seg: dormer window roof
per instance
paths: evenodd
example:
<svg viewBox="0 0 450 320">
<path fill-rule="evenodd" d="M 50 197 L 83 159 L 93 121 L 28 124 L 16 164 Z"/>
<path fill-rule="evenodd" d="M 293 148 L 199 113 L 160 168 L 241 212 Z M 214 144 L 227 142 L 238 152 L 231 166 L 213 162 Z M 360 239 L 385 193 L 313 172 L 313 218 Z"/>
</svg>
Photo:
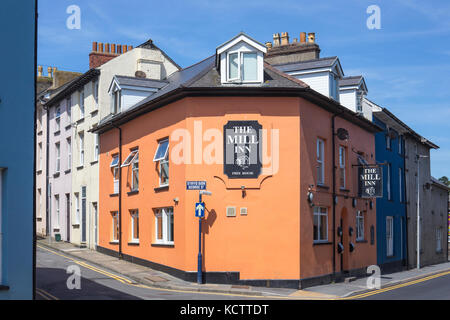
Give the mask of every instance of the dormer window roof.
<svg viewBox="0 0 450 320">
<path fill-rule="evenodd" d="M 243 33 L 241 33 L 223 44 L 216 49 L 216 64 L 217 70 L 220 70 L 222 84 L 260 84 L 263 82 L 264 74 L 264 55 L 267 51 L 266 47 L 262 44 Z"/>
</svg>

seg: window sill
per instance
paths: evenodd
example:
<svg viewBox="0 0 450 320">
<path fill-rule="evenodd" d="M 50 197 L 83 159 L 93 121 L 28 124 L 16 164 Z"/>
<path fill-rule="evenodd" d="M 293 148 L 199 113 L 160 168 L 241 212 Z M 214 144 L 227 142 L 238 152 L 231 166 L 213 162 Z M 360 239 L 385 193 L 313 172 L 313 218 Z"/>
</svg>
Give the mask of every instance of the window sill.
<svg viewBox="0 0 450 320">
<path fill-rule="evenodd" d="M 90 165 L 94 165 L 98 163 L 98 160 L 93 160 L 95 161 L 90 162 Z"/>
<path fill-rule="evenodd" d="M 135 191 L 131 190 L 133 191 L 127 192 L 127 195 L 130 195 L 128 196 L 137 194 L 140 192 L 137 190 L 133 190 Z"/>
<path fill-rule="evenodd" d="M 60 176 L 60 172 L 57 172 L 53 174 L 53 177 L 56 178 Z"/>
<path fill-rule="evenodd" d="M 327 189 L 327 190 L 331 188 L 330 187 L 323 184 L 317 184 L 316 187 L 320 188 Z"/>
<path fill-rule="evenodd" d="M 94 110 L 90 112 L 91 117 L 93 117 L 97 115 L 99 110 L 97 109 Z"/>
<path fill-rule="evenodd" d="M 129 244 L 127 245 L 138 246 L 140 245 L 139 241 L 131 241 L 127 243 Z"/>
<path fill-rule="evenodd" d="M 362 240 L 356 240 L 356 243 L 368 243 L 368 241 L 366 240 L 360 239 Z"/>
<path fill-rule="evenodd" d="M 60 130 L 58 130 L 54 132 L 54 134 L 55 136 L 60 134 Z"/>
<path fill-rule="evenodd" d="M 84 122 L 84 117 L 81 118 L 76 121 L 77 124 L 83 123 L 81 122 Z"/>
<path fill-rule="evenodd" d="M 37 135 L 40 135 L 38 136 L 42 135 L 43 132 L 41 128 L 37 133 Z"/>
<path fill-rule="evenodd" d="M 154 188 L 155 193 L 156 192 L 167 191 L 169 190 L 169 185 L 165 186 L 161 186 Z"/>
<path fill-rule="evenodd" d="M 68 169 L 63 172 L 66 174 L 67 174 L 71 172 L 71 169 Z"/>
<path fill-rule="evenodd" d="M 42 175 L 42 169 L 40 169 L 36 171 L 36 174 L 40 175 L 41 173 Z"/>
<path fill-rule="evenodd" d="M 118 197 L 119 194 L 117 193 L 114 193 L 110 194 L 110 197 Z"/>
<path fill-rule="evenodd" d="M 328 245 L 332 244 L 332 242 L 326 241 L 314 241 L 313 243 L 314 247 L 316 245 Z"/>
<path fill-rule="evenodd" d="M 152 243 L 151 246 L 158 247 L 172 247 L 170 248 L 174 247 L 174 243 Z"/>
<path fill-rule="evenodd" d="M 36 217 L 37 222 L 38 221 L 42 221 L 42 217 Z"/>
<path fill-rule="evenodd" d="M 349 192 L 351 191 L 349 189 L 341 188 L 340 187 L 340 191 L 348 193 Z"/>
<path fill-rule="evenodd" d="M 436 250 L 436 254 L 442 254 L 444 252 L 441 248 L 441 250 Z"/>
<path fill-rule="evenodd" d="M 65 130 L 69 130 L 72 126 L 72 124 L 70 123 L 65 126 Z"/>
<path fill-rule="evenodd" d="M 109 242 L 109 244 L 118 245 L 119 243 L 119 241 L 117 240 L 113 240 Z"/>
<path fill-rule="evenodd" d="M 0 291 L 7 291 L 11 288 L 8 286 L 4 285 L 0 285 Z"/>
<path fill-rule="evenodd" d="M 80 170 L 84 168 L 84 165 L 80 165 L 75 168 L 78 170 Z"/>
<path fill-rule="evenodd" d="M 72 226 L 73 227 L 75 228 L 79 228 L 80 224 L 79 222 L 75 222 L 77 223 L 73 223 Z"/>
</svg>

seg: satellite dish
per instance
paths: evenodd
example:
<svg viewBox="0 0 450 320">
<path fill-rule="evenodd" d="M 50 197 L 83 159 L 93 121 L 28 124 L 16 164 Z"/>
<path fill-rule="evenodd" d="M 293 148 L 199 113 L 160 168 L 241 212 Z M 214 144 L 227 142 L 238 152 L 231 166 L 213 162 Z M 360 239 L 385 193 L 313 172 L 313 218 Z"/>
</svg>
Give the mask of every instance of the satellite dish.
<svg viewBox="0 0 450 320">
<path fill-rule="evenodd" d="M 343 128 L 339 128 L 337 131 L 337 137 L 341 140 L 348 140 L 349 138 L 349 134 L 347 130 Z"/>
</svg>

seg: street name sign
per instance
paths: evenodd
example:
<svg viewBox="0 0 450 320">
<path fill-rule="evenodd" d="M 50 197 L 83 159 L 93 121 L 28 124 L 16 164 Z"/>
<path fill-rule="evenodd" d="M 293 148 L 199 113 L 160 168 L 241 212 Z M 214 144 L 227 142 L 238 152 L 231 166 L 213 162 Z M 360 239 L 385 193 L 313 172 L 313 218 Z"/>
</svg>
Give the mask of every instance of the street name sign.
<svg viewBox="0 0 450 320">
<path fill-rule="evenodd" d="M 186 190 L 206 190 L 206 181 L 186 181 Z"/>
</svg>

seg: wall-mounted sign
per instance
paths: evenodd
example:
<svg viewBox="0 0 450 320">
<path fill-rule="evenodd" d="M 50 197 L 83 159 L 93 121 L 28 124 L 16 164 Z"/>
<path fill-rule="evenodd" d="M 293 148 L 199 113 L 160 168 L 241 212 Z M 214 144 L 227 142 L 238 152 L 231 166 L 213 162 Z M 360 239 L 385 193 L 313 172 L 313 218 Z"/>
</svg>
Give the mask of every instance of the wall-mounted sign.
<svg viewBox="0 0 450 320">
<path fill-rule="evenodd" d="M 206 181 L 186 181 L 186 190 L 206 190 Z"/>
<path fill-rule="evenodd" d="M 382 166 L 364 166 L 362 167 L 358 167 L 358 189 L 359 197 L 364 198 L 373 198 L 382 197 Z"/>
<path fill-rule="evenodd" d="M 261 145 L 261 134 L 260 134 L 262 127 L 257 121 L 229 121 L 224 127 L 224 173 L 230 178 L 257 178 L 261 171 L 260 149 Z"/>
</svg>

